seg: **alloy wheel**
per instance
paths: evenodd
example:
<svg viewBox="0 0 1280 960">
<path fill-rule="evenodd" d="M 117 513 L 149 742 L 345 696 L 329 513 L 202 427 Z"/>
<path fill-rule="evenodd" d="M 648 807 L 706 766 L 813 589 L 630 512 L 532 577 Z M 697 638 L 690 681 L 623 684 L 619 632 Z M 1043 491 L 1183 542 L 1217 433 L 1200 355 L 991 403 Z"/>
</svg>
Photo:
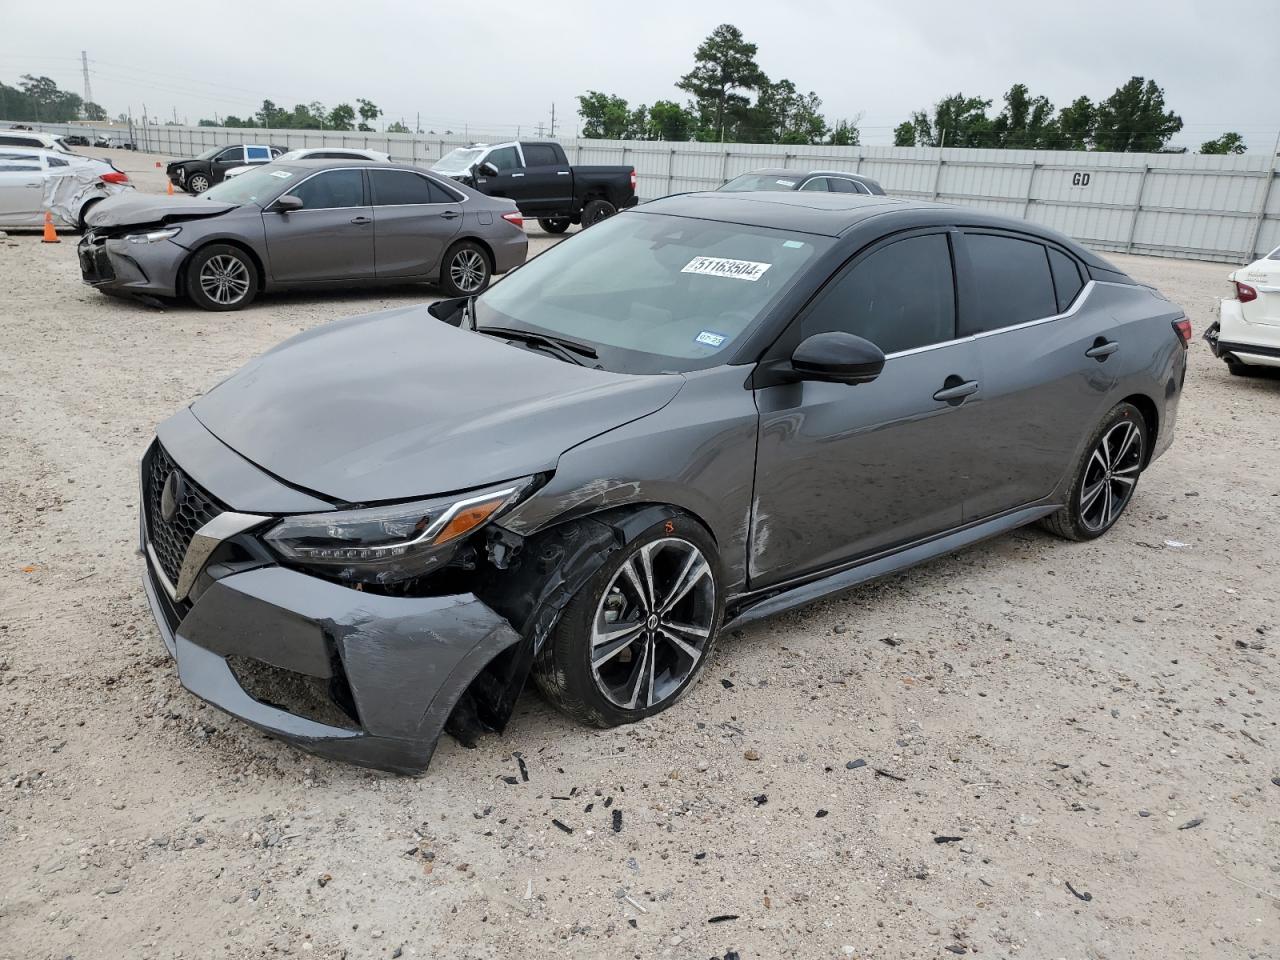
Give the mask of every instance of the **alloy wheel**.
<svg viewBox="0 0 1280 960">
<path fill-rule="evenodd" d="M 1100 531 L 1110 526 L 1124 509 L 1133 493 L 1143 462 L 1143 438 L 1138 426 L 1130 420 L 1123 420 L 1106 432 L 1088 460 L 1079 495 L 1079 512 L 1082 525 L 1091 532 Z"/>
<path fill-rule="evenodd" d="M 196 175 L 189 179 L 188 184 L 192 192 L 197 194 L 205 192 L 209 186 L 208 180 L 203 175 Z"/>
<path fill-rule="evenodd" d="M 457 289 L 465 293 L 472 293 L 478 291 L 482 286 L 486 278 L 487 268 L 483 255 L 476 250 L 468 249 L 462 249 L 455 255 L 450 265 L 450 278 Z"/>
<path fill-rule="evenodd" d="M 598 691 L 612 703 L 625 709 L 645 711 L 676 695 L 699 666 L 715 625 L 716 609 L 715 580 L 709 563 L 697 546 L 682 538 L 668 537 L 645 544 L 629 557 L 613 576 L 596 610 L 591 635 L 591 669 Z"/>
<path fill-rule="evenodd" d="M 202 290 L 209 299 L 222 306 L 232 305 L 243 299 L 250 287 L 249 267 L 237 257 L 227 254 L 218 254 L 208 259 L 201 267 L 199 273 L 199 282 Z"/>
</svg>

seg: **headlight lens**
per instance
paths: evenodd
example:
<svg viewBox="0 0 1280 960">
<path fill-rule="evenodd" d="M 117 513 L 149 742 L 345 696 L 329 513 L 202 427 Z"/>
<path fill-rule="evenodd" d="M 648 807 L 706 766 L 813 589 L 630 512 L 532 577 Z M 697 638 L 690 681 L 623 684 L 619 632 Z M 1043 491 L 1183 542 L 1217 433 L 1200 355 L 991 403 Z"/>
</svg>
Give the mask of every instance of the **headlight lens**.
<svg viewBox="0 0 1280 960">
<path fill-rule="evenodd" d="M 469 494 L 372 508 L 286 517 L 265 535 L 268 545 L 284 558 L 305 566 L 320 568 L 338 578 L 370 583 L 387 583 L 418 577 L 448 562 L 461 540 L 520 501 L 534 485 L 531 477 Z"/>
<path fill-rule="evenodd" d="M 151 243 L 173 238 L 181 232 L 181 227 L 171 227 L 167 228 L 143 233 L 128 235 L 124 238 L 131 243 Z"/>
</svg>

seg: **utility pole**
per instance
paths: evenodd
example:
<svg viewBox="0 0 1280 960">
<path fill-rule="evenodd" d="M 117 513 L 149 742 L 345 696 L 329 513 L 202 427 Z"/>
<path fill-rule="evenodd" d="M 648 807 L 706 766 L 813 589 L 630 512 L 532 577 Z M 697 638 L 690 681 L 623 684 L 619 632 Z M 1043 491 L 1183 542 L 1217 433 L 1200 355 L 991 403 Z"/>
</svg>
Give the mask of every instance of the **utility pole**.
<svg viewBox="0 0 1280 960">
<path fill-rule="evenodd" d="M 556 115 L 556 106 L 554 102 L 551 106 L 550 136 L 553 140 L 555 137 Z"/>
<path fill-rule="evenodd" d="M 93 102 L 89 71 L 86 51 L 83 50 L 81 55 L 84 91 L 84 99 L 85 103 Z"/>
</svg>

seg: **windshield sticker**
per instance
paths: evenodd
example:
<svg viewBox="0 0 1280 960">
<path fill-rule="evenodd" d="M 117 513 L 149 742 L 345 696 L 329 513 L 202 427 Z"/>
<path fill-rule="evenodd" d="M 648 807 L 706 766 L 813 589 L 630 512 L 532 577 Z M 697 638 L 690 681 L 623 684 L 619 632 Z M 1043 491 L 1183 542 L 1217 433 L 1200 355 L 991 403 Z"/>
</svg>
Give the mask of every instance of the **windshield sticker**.
<svg viewBox="0 0 1280 960">
<path fill-rule="evenodd" d="M 775 181 L 778 185 L 789 187 L 793 187 L 796 185 L 796 181 L 783 179 L 779 179 Z"/>
<path fill-rule="evenodd" d="M 783 243 L 784 248 L 795 249 L 799 249 L 805 246 L 804 241 L 788 240 Z"/>
<path fill-rule="evenodd" d="M 717 276 L 752 281 L 757 281 L 773 265 L 768 263 L 700 256 L 692 259 L 680 272 L 684 273 Z"/>
<path fill-rule="evenodd" d="M 726 335 L 704 330 L 699 333 L 695 339 L 695 342 L 713 347 L 718 349 L 728 339 Z"/>
<path fill-rule="evenodd" d="M 292 173 L 290 171 L 282 170 L 271 171 L 270 176 L 281 179 L 287 179 L 292 177 Z"/>
</svg>

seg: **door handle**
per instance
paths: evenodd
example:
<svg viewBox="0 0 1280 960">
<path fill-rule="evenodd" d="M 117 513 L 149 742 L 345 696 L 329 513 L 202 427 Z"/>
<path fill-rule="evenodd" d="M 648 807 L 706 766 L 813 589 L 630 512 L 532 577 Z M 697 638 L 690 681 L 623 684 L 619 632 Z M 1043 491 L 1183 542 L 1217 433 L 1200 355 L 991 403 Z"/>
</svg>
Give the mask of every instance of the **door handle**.
<svg viewBox="0 0 1280 960">
<path fill-rule="evenodd" d="M 362 215 L 353 218 L 349 221 L 353 224 L 367 224 L 372 222 L 372 218 Z"/>
<path fill-rule="evenodd" d="M 560 176 L 570 176 L 570 171 L 557 171 L 557 175 Z"/>
<path fill-rule="evenodd" d="M 446 211 L 440 214 L 442 219 L 451 220 L 457 219 L 460 215 L 458 212 L 450 210 L 451 211 Z"/>
<path fill-rule="evenodd" d="M 524 177 L 525 175 L 524 173 L 520 173 L 516 172 L 518 173 L 512 173 L 510 176 L 513 178 L 520 177 Z"/>
<path fill-rule="evenodd" d="M 979 382 L 975 380 L 966 381 L 956 375 L 952 375 L 947 377 L 943 387 L 933 394 L 933 399 L 946 402 L 953 405 L 958 405 L 979 389 Z"/>
<path fill-rule="evenodd" d="M 1115 341 L 1109 341 L 1099 336 L 1095 341 L 1093 346 L 1085 352 L 1085 356 L 1103 362 L 1107 357 L 1119 350 L 1119 343 Z"/>
</svg>

